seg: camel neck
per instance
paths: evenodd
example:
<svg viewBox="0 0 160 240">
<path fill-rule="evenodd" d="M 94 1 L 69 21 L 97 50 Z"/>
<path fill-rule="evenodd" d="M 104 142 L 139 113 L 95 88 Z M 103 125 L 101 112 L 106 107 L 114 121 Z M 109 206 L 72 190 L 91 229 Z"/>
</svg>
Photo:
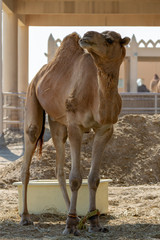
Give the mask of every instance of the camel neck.
<svg viewBox="0 0 160 240">
<path fill-rule="evenodd" d="M 113 89 L 117 90 L 118 86 L 118 83 L 119 71 L 121 63 L 121 59 L 113 60 L 112 59 L 110 60 L 103 58 L 101 58 L 97 55 L 93 53 L 91 54 L 94 60 L 95 64 L 97 68 L 98 74 L 98 79 L 99 89 L 100 89 L 102 93 L 107 93 L 113 90 Z"/>
<path fill-rule="evenodd" d="M 99 112 L 100 122 L 103 124 L 113 123 L 117 122 L 118 116 L 120 112 L 121 106 L 121 99 L 118 93 L 118 84 L 119 70 L 120 66 L 116 66 L 115 68 L 106 68 L 98 67 L 98 75 L 99 95 Z"/>
<path fill-rule="evenodd" d="M 106 68 L 107 67 L 103 68 L 101 67 L 100 69 L 98 66 L 98 79 L 99 89 L 105 96 L 108 93 L 116 90 L 117 92 L 118 85 L 119 71 L 119 67 L 113 68 L 115 67 L 108 68 L 110 67 Z"/>
</svg>

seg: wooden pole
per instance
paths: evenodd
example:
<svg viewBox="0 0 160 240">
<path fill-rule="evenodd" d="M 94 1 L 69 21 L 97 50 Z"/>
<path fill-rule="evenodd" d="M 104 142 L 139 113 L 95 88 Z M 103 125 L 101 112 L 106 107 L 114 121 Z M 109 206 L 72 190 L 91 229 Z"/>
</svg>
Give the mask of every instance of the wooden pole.
<svg viewBox="0 0 160 240">
<path fill-rule="evenodd" d="M 18 26 L 18 92 L 21 93 L 26 93 L 28 85 L 28 26 Z"/>
</svg>

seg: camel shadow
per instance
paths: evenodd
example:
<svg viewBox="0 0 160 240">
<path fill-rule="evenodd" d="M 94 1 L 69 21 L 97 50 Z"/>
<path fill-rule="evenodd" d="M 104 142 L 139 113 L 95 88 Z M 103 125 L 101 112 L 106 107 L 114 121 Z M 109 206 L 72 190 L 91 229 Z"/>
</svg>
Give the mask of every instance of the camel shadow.
<svg viewBox="0 0 160 240">
<path fill-rule="evenodd" d="M 44 239 L 44 235 L 45 235 L 45 239 L 52 239 L 53 236 L 57 236 L 59 238 L 53 238 L 58 240 L 63 239 L 67 239 L 62 234 L 63 231 L 65 227 L 65 223 L 62 223 L 58 222 L 54 223 L 54 218 L 53 221 L 46 219 L 46 222 L 41 222 L 41 216 L 37 217 L 36 216 L 34 217 L 32 216 L 34 220 L 38 218 L 38 222 L 35 222 L 33 225 L 23 226 L 20 225 L 19 222 L 13 220 L 7 219 L 1 222 L 0 220 L 0 230 L 1 228 L 0 235 L 0 239 L 7 239 L 5 240 L 14 239 L 26 239 L 30 240 L 31 239 L 35 239 L 39 240 L 40 239 Z M 12 232 L 12 237 L 11 235 Z"/>
<path fill-rule="evenodd" d="M 133 240 L 131 239 L 143 240 L 160 239 L 160 224 L 142 223 L 137 223 L 133 224 L 124 224 L 113 226 L 109 226 L 109 232 L 108 237 L 110 237 L 105 239 L 114 239 L 114 240 L 118 239 Z M 111 237 L 112 235 L 113 237 L 113 238 Z M 116 236 L 115 234 L 116 232 Z"/>
<path fill-rule="evenodd" d="M 58 240 L 65 239 L 82 239 L 80 240 L 92 239 L 103 240 L 101 239 L 110 240 L 112 239 L 117 240 L 121 240 L 123 239 L 128 240 L 132 240 L 134 239 L 139 240 L 143 240 L 160 239 L 160 225 L 158 224 L 142 223 L 128 224 L 112 225 L 108 224 L 109 232 L 105 233 L 90 233 L 86 230 L 80 230 L 80 238 L 75 238 L 71 235 L 67 236 L 63 236 L 62 233 L 65 227 L 65 222 L 59 216 L 59 220 L 53 216 L 53 219 L 49 218 L 39 215 L 34 217 L 32 214 L 33 219 L 38 221 L 33 225 L 26 226 L 22 226 L 17 222 L 9 220 L 3 221 L 0 225 L 2 230 L 0 234 L 0 238 L 5 236 L 5 239 L 10 239 L 10 231 L 7 235 L 8 227 L 12 233 L 12 237 L 15 238 L 21 237 L 25 239 L 29 239 L 33 238 L 35 239 L 39 239 L 43 238 L 45 233 L 45 239 L 51 239 L 54 235 L 54 239 Z"/>
<path fill-rule="evenodd" d="M 3 134 L 0 138 L 0 158 L 5 158 L 3 159 L 11 162 L 12 162 L 18 159 L 22 156 L 23 156 L 24 152 L 24 144 L 22 143 L 21 142 L 22 146 L 22 150 L 20 154 L 16 154 L 10 150 L 9 145 L 6 143 L 4 135 Z M 18 142 L 17 144 L 19 144 Z M 1 163 L 1 159 L 0 161 Z"/>
<path fill-rule="evenodd" d="M 24 155 L 24 140 L 23 133 L 21 133 L 21 139 L 19 140 L 18 141 L 15 137 L 15 143 L 14 143 L 14 139 L 8 139 L 10 140 L 5 139 L 5 135 L 3 134 L 0 138 L 0 163 L 4 161 L 14 162 L 15 161 Z M 47 127 L 45 130 L 44 138 L 44 142 L 46 142 L 51 138 L 50 131 Z M 13 150 L 12 152 L 13 146 L 11 148 L 11 142 L 12 144 L 13 142 L 15 146 L 16 141 L 17 143 L 17 145 L 20 149 L 18 154 L 13 152 L 15 151 Z M 1 159 L 2 158 L 4 159 Z"/>
</svg>

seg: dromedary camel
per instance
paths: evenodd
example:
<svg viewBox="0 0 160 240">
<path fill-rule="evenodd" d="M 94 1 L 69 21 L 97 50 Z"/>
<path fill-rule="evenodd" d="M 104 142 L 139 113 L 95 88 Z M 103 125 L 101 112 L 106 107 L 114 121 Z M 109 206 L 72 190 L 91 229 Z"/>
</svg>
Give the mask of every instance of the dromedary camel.
<svg viewBox="0 0 160 240">
<path fill-rule="evenodd" d="M 77 194 L 82 182 L 82 178 L 80 170 L 80 157 L 82 134 L 92 128 L 95 133 L 92 154 L 92 160 L 91 167 L 88 179 L 89 189 L 89 212 L 95 211 L 97 213 L 89 219 L 90 223 L 89 231 L 103 231 L 99 223 L 98 211 L 96 211 L 96 191 L 100 180 L 99 173 L 102 155 L 105 147 L 113 132 L 113 124 L 116 123 L 121 109 L 121 99 L 118 93 L 117 85 L 118 85 L 119 68 L 125 56 L 125 49 L 124 45 L 128 44 L 130 39 L 126 37 L 122 39 L 118 33 L 107 31 L 101 34 L 93 31 L 86 33 L 82 39 L 75 33 L 69 35 L 64 39 L 53 60 L 42 68 L 37 74 L 30 84 L 27 93 L 25 117 L 25 147 L 24 160 L 22 170 L 23 196 L 23 212 L 21 218 L 21 225 L 27 225 L 32 223 L 27 209 L 27 187 L 29 179 L 29 169 L 33 153 L 39 140 L 42 141 L 42 137 L 44 130 L 44 112 L 47 112 L 49 116 L 49 121 L 52 138 L 56 149 L 56 165 L 57 175 L 68 210 L 68 215 L 64 234 L 72 233 L 77 236 L 79 233 L 77 229 L 78 219 L 76 213 Z M 70 201 L 66 189 L 66 183 L 64 171 L 65 144 L 68 135 L 69 139 L 71 152 L 71 169 L 69 181 L 72 194 Z"/>
<path fill-rule="evenodd" d="M 154 76 L 150 83 L 150 86 L 151 92 L 160 93 L 160 79 L 158 75 L 156 74 L 154 74 Z"/>
</svg>

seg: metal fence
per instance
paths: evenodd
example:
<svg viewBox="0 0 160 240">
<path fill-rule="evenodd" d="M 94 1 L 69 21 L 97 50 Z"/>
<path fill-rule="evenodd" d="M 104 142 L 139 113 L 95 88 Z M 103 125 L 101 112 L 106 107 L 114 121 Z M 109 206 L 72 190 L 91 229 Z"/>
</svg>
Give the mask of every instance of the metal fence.
<svg viewBox="0 0 160 240">
<path fill-rule="evenodd" d="M 122 108 L 121 115 L 128 114 L 159 114 L 160 112 L 160 93 L 123 93 L 121 94 L 122 100 Z"/>
<path fill-rule="evenodd" d="M 7 92 L 3 93 L 3 129 L 5 129 L 9 127 L 18 128 L 22 129 L 23 128 L 24 120 L 24 114 L 25 98 L 26 94 L 24 93 L 20 93 Z"/>
<path fill-rule="evenodd" d="M 160 114 L 160 93 L 121 93 L 122 101 L 122 105 L 121 116 L 127 114 Z M 23 129 L 24 119 L 25 94 L 23 93 L 16 93 L 7 92 L 3 93 L 3 129 L 9 128 L 10 127 Z"/>
</svg>

